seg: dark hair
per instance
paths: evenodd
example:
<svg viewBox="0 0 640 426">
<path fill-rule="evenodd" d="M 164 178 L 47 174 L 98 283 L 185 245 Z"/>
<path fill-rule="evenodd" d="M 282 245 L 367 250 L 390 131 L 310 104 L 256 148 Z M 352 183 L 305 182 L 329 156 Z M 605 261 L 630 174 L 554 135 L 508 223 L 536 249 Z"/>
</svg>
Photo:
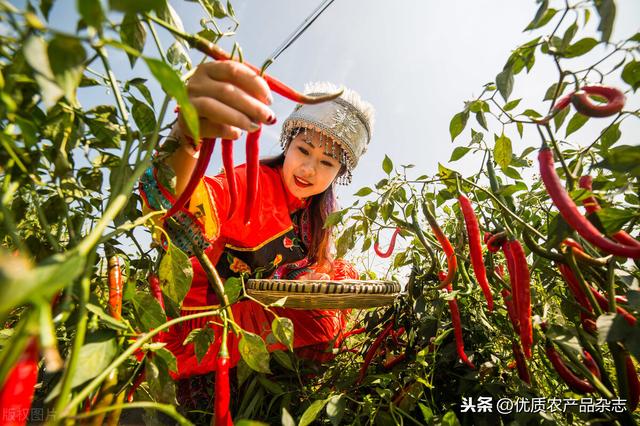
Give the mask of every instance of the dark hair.
<svg viewBox="0 0 640 426">
<path fill-rule="evenodd" d="M 308 258 L 317 265 L 316 271 L 321 272 L 330 273 L 332 269 L 332 265 L 333 257 L 331 253 L 333 226 L 325 228 L 324 225 L 326 220 L 329 215 L 337 210 L 337 203 L 334 190 L 335 182 L 335 178 L 333 183 L 324 191 L 311 197 L 309 205 L 309 214 L 311 237 L 311 242 L 308 248 Z M 276 156 L 266 158 L 261 160 L 261 164 L 274 168 L 282 166 L 284 162 L 285 156 L 284 152 Z M 336 177 L 343 175 L 346 171 L 346 167 L 343 164 Z"/>
</svg>

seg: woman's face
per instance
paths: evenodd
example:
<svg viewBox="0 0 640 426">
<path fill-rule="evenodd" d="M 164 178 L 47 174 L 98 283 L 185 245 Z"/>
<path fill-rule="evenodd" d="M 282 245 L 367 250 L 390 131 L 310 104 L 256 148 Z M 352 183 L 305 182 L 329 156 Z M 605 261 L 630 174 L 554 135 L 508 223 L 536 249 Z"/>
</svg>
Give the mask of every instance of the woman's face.
<svg viewBox="0 0 640 426">
<path fill-rule="evenodd" d="M 320 133 L 308 130 L 305 134 L 298 134 L 291 142 L 286 152 L 283 167 L 283 178 L 288 191 L 298 198 L 306 198 L 323 192 L 331 185 L 341 168 L 340 162 L 324 152 L 324 146 L 320 146 Z"/>
</svg>

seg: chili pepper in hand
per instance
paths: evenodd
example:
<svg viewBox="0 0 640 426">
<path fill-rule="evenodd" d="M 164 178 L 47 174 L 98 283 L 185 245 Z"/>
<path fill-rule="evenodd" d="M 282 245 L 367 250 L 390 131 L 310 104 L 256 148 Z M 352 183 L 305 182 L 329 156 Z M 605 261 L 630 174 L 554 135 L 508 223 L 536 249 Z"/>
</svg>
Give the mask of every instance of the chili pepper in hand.
<svg viewBox="0 0 640 426">
<path fill-rule="evenodd" d="M 309 104 L 315 104 L 320 103 L 334 99 L 338 97 L 342 94 L 342 90 L 336 93 L 324 95 L 314 96 L 306 95 L 297 91 L 271 76 L 264 74 L 262 76 L 267 83 L 270 89 L 284 97 L 298 103 Z M 221 48 L 213 43 L 203 38 L 196 36 L 186 37 L 187 42 L 195 49 L 216 60 L 221 61 L 232 60 L 231 56 Z M 260 76 L 261 70 L 247 62 L 243 62 L 243 64 L 254 71 Z"/>
<path fill-rule="evenodd" d="M 517 288 L 518 294 L 517 300 L 518 304 L 518 313 L 521 333 L 520 333 L 523 350 L 527 358 L 532 358 L 531 348 L 533 343 L 533 337 L 531 315 L 530 280 L 530 276 L 525 254 L 520 242 L 515 239 L 506 243 L 511 245 L 514 260 L 517 273 L 517 280 L 518 284 Z"/>
<path fill-rule="evenodd" d="M 233 152 L 233 140 L 229 139 L 222 139 L 221 143 L 223 164 L 225 172 L 225 176 L 227 181 L 229 195 L 230 197 L 229 210 L 227 218 L 231 217 L 235 211 L 237 204 L 237 191 L 236 180 L 234 171 Z"/>
<path fill-rule="evenodd" d="M 3 425 L 12 426 L 25 425 L 28 419 L 37 381 L 38 373 L 38 350 L 35 338 L 31 338 L 28 343 L 24 353 L 20 355 L 17 362 L 10 371 L 4 383 L 0 389 L 0 408 L 3 418 Z M 13 418 L 6 418 L 9 414 L 13 414 Z"/>
<path fill-rule="evenodd" d="M 389 248 L 384 252 L 381 251 L 379 246 L 379 242 L 377 240 L 374 244 L 374 250 L 377 255 L 382 258 L 387 258 L 391 256 L 395 247 L 397 237 L 400 232 L 400 228 L 398 227 L 397 226 L 391 238 Z"/>
<path fill-rule="evenodd" d="M 229 374 L 230 360 L 226 342 L 226 336 L 223 336 L 220 351 L 216 359 L 215 388 L 215 406 L 214 410 L 215 420 L 214 426 L 224 426 L 233 425 L 231 414 L 229 410 L 230 400 L 230 393 Z"/>
<path fill-rule="evenodd" d="M 464 349 L 464 345 L 461 322 L 459 310 L 456 299 L 452 299 L 447 301 L 450 309 L 456 344 L 456 348 L 459 358 L 468 366 L 472 369 L 476 369 L 474 365 L 468 358 L 466 354 Z M 452 292 L 452 287 L 449 283 L 446 288 L 447 292 Z"/>
<path fill-rule="evenodd" d="M 571 101 L 576 110 L 582 114 L 589 117 L 607 117 L 618 113 L 623 109 L 625 102 L 625 97 L 622 91 L 616 88 L 598 85 L 584 86 L 579 90 L 573 93 L 571 97 Z M 608 103 L 600 105 L 595 104 L 590 100 L 590 95 L 596 95 L 606 99 Z"/>
<path fill-rule="evenodd" d="M 531 383 L 530 375 L 527 363 L 524 354 L 520 345 L 515 339 L 512 343 L 512 348 L 514 356 L 516 363 L 518 375 L 522 381 L 530 385 Z"/>
<path fill-rule="evenodd" d="M 626 372 L 628 388 L 628 399 L 627 403 L 631 412 L 635 410 L 638 405 L 640 401 L 640 379 L 637 372 L 632 359 L 629 355 L 626 355 L 625 366 L 626 364 Z"/>
<path fill-rule="evenodd" d="M 253 210 L 253 207 L 258 196 L 259 186 L 259 140 L 261 132 L 261 127 L 256 132 L 248 133 L 246 141 L 246 159 L 247 163 L 246 170 L 247 175 L 246 196 L 246 200 L 244 216 L 244 223 L 246 224 L 250 221 L 250 217 Z"/>
<path fill-rule="evenodd" d="M 552 365 L 558 374 L 573 391 L 580 393 L 590 393 L 595 391 L 595 388 L 586 379 L 581 379 L 577 376 L 567 367 L 557 351 L 550 342 L 547 342 L 546 349 L 546 354 Z"/>
<path fill-rule="evenodd" d="M 621 230 L 611 235 L 612 238 L 621 244 L 634 247 L 640 247 L 640 242 L 630 236 L 627 232 Z M 601 208 L 598 202 L 594 196 L 585 197 L 582 202 L 588 215 L 598 212 Z M 580 176 L 579 183 L 580 188 L 592 191 L 592 177 L 588 175 Z"/>
<path fill-rule="evenodd" d="M 109 314 L 117 320 L 121 320 L 123 287 L 123 280 L 118 256 L 113 255 L 108 257 L 108 274 L 109 296 Z"/>
<path fill-rule="evenodd" d="M 190 178 L 182 193 L 163 217 L 163 219 L 170 217 L 186 205 L 203 177 L 205 173 L 215 146 L 216 138 L 203 138 L 199 152 L 199 156 Z"/>
<path fill-rule="evenodd" d="M 489 311 L 493 311 L 493 298 L 488 281 L 482 253 L 482 248 L 479 225 L 470 201 L 466 196 L 460 194 L 458 199 L 465 222 L 469 243 L 470 255 L 473 269 L 477 280 L 484 294 Z"/>
<path fill-rule="evenodd" d="M 634 258 L 640 258 L 640 247 L 631 247 L 612 241 L 607 238 L 586 218 L 582 215 L 573 201 L 564 188 L 555 170 L 553 154 L 547 145 L 540 149 L 539 156 L 538 155 L 541 177 L 548 193 L 565 221 L 585 239 L 599 248 L 609 253 L 619 256 Z"/>
<path fill-rule="evenodd" d="M 364 357 L 363 363 L 360 369 L 358 379 L 355 381 L 358 386 L 364 379 L 366 375 L 367 370 L 377 351 L 382 343 L 392 331 L 394 324 L 393 319 L 383 330 L 374 341 L 371 346 L 366 353 Z"/>
<path fill-rule="evenodd" d="M 457 270 L 457 259 L 453 247 L 437 222 L 430 206 L 425 201 L 422 205 L 425 216 L 436 238 L 441 245 L 447 259 L 447 264 L 448 270 L 445 279 L 441 279 L 441 284 L 437 287 L 440 289 L 444 288 L 452 282 L 455 277 Z"/>
</svg>

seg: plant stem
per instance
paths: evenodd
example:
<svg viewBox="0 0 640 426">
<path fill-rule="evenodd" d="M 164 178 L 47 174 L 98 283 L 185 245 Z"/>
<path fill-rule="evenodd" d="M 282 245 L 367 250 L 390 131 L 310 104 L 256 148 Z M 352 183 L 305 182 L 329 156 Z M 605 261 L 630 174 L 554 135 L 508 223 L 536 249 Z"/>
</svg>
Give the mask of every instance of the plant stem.
<svg viewBox="0 0 640 426">
<path fill-rule="evenodd" d="M 123 404 L 118 404 L 105 407 L 86 413 L 81 414 L 68 418 L 78 420 L 84 419 L 108 412 L 125 409 L 146 408 L 155 409 L 173 418 L 180 426 L 192 426 L 193 424 L 179 413 L 178 412 L 173 405 L 157 403 L 155 402 L 142 401 L 140 402 L 135 402 Z"/>
</svg>

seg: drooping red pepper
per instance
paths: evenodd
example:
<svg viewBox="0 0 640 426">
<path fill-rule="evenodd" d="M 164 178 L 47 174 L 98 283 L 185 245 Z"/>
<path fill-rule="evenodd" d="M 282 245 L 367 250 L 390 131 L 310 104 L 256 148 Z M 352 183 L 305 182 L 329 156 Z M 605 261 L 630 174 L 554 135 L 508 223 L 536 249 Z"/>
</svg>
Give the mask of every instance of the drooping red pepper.
<svg viewBox="0 0 640 426">
<path fill-rule="evenodd" d="M 172 216 L 183 207 L 184 207 L 191 197 L 193 193 L 203 177 L 205 173 L 215 146 L 216 138 L 203 138 L 197 162 L 189 180 L 182 193 L 163 217 L 165 219 Z"/>
<path fill-rule="evenodd" d="M 484 294 L 489 311 L 493 311 L 493 299 L 487 276 L 482 253 L 482 248 L 479 225 L 470 201 L 465 195 L 460 194 L 458 199 L 462 213 L 464 218 L 467 231 L 470 254 L 472 266 L 477 280 Z"/>
<path fill-rule="evenodd" d="M 248 133 L 246 141 L 246 171 L 247 175 L 246 198 L 244 217 L 244 222 L 245 224 L 249 223 L 251 214 L 253 207 L 258 196 L 259 186 L 259 140 L 261 132 L 261 127 L 256 132 Z"/>
<path fill-rule="evenodd" d="M 600 379 L 601 377 L 601 373 L 600 369 L 595 361 L 591 355 L 588 351 L 583 349 L 583 363 L 596 378 Z"/>
<path fill-rule="evenodd" d="M 517 300 L 517 310 L 519 319 L 521 340 L 524 352 L 527 358 L 531 358 L 532 354 L 531 350 L 533 342 L 533 338 L 531 314 L 530 281 L 530 276 L 525 254 L 521 244 L 516 240 L 512 240 L 505 243 L 510 245 L 514 261 L 517 274 L 517 289 L 518 293 Z"/>
<path fill-rule="evenodd" d="M 468 358 L 465 352 L 464 345 L 462 330 L 461 321 L 459 310 L 456 299 L 448 300 L 448 302 L 451 314 L 452 324 L 454 328 L 454 335 L 456 343 L 456 348 L 459 358 L 468 366 L 472 369 L 476 369 L 474 365 Z M 449 283 L 446 288 L 447 292 L 452 292 L 452 287 Z"/>
<path fill-rule="evenodd" d="M 109 314 L 117 320 L 121 320 L 123 288 L 123 280 L 118 256 L 113 255 L 108 257 L 107 265 L 108 263 L 108 276 L 109 298 Z"/>
<path fill-rule="evenodd" d="M 164 298 L 163 297 L 162 289 L 159 278 L 155 273 L 151 273 L 148 278 L 149 283 L 151 291 L 151 293 L 154 298 L 160 305 L 163 310 L 165 310 Z"/>
<path fill-rule="evenodd" d="M 503 252 L 507 263 L 507 271 L 508 271 L 511 289 L 511 296 L 513 303 L 514 312 L 515 316 L 518 320 L 519 325 L 519 302 L 518 298 L 519 294 L 518 285 L 518 276 L 516 268 L 511 245 L 506 242 L 502 247 Z"/>
<path fill-rule="evenodd" d="M 384 252 L 381 251 L 379 246 L 379 242 L 377 240 L 374 244 L 374 250 L 377 255 L 382 258 L 386 258 L 390 257 L 394 250 L 396 242 L 397 237 L 400 232 L 400 228 L 396 227 L 390 241 L 389 248 Z"/>
<path fill-rule="evenodd" d="M 229 406 L 230 404 L 230 391 L 229 374 L 230 360 L 226 340 L 226 336 L 223 336 L 220 350 L 216 359 L 215 388 L 215 406 L 214 410 L 215 420 L 214 426 L 232 426 L 233 424 Z"/>
<path fill-rule="evenodd" d="M 486 245 L 489 252 L 494 253 L 500 250 L 500 249 L 507 239 L 507 234 L 503 231 L 497 233 L 493 235 L 486 241 Z"/>
<path fill-rule="evenodd" d="M 383 368 L 387 370 L 391 369 L 398 364 L 406 359 L 406 353 L 404 352 L 397 355 L 391 357 L 387 359 L 383 362 Z"/>
<path fill-rule="evenodd" d="M 131 385 L 131 386 L 127 393 L 126 397 L 126 401 L 129 403 L 133 402 L 135 394 L 135 392 L 138 388 L 144 381 L 145 379 L 145 375 L 144 371 L 141 371 L 136 377 Z"/>
<path fill-rule="evenodd" d="M 620 244 L 635 247 L 640 247 L 640 241 L 638 241 L 632 237 L 626 232 L 624 230 L 620 230 L 610 236 Z M 587 196 L 582 202 L 588 215 L 598 212 L 601 208 L 598 202 L 594 196 Z M 580 188 L 590 191 L 592 191 L 592 177 L 588 175 L 580 176 L 579 183 Z"/>
<path fill-rule="evenodd" d="M 448 269 L 445 279 L 441 279 L 441 284 L 437 287 L 440 289 L 444 288 L 452 282 L 457 272 L 457 258 L 452 245 L 440 227 L 430 207 L 426 201 L 422 205 L 425 216 L 437 240 L 440 244 L 446 256 Z"/>
<path fill-rule="evenodd" d="M 569 94 L 565 95 L 557 100 L 553 107 L 548 115 L 543 118 L 539 119 L 535 119 L 533 120 L 535 123 L 543 125 L 548 123 L 558 112 L 568 107 L 571 102 L 572 96 L 574 92 L 570 92 Z"/>
<path fill-rule="evenodd" d="M 516 309 L 515 310 L 513 299 L 510 291 L 505 288 L 501 290 L 502 296 L 506 306 L 508 315 L 513 327 L 515 332 L 520 336 L 520 327 L 519 320 Z"/>
<path fill-rule="evenodd" d="M 0 409 L 2 417 L 2 424 L 8 426 L 24 426 L 28 421 L 38 375 L 38 351 L 36 338 L 30 338 L 25 351 L 18 359 L 17 363 L 13 366 L 0 390 Z"/>
<path fill-rule="evenodd" d="M 616 88 L 598 85 L 592 85 L 590 86 L 584 86 L 579 90 L 573 93 L 571 97 L 571 101 L 576 110 L 582 114 L 589 117 L 607 117 L 618 113 L 623 109 L 625 102 L 625 97 L 622 91 Z M 596 95 L 606 99 L 608 103 L 602 104 L 594 104 L 589 96 Z"/>
<path fill-rule="evenodd" d="M 560 355 L 550 342 L 547 342 L 546 349 L 546 354 L 552 365 L 558 374 L 573 391 L 580 393 L 591 393 L 595 391 L 595 388 L 586 379 L 581 379 L 572 372 L 566 365 Z"/>
<path fill-rule="evenodd" d="M 360 369 L 358 377 L 356 381 L 356 385 L 361 384 L 365 377 L 368 368 L 380 346 L 387 337 L 391 332 L 394 325 L 393 319 L 383 330 L 374 341 L 371 346 L 367 351 L 364 357 L 363 363 Z"/>
<path fill-rule="evenodd" d="M 516 363 L 518 375 L 522 381 L 530 385 L 531 383 L 530 373 L 528 367 L 524 354 L 520 345 L 515 339 L 512 343 L 512 348 L 514 356 Z"/>
<path fill-rule="evenodd" d="M 555 171 L 553 153 L 547 145 L 540 149 L 539 156 L 540 174 L 546 189 L 552 200 L 567 223 L 588 241 L 606 252 L 619 256 L 634 258 L 640 258 L 640 247 L 630 247 L 611 240 L 607 238 L 585 217 L 581 214 L 576 205 L 566 191 Z"/>
<path fill-rule="evenodd" d="M 594 288 L 590 286 L 588 287 L 596 299 L 602 310 L 609 310 L 609 304 L 607 298 Z M 637 319 L 630 313 L 625 309 L 621 307 L 616 305 L 616 312 L 622 316 L 627 322 L 630 326 L 635 326 Z"/>
<path fill-rule="evenodd" d="M 225 172 L 225 176 L 227 181 L 229 195 L 230 197 L 229 210 L 227 218 L 231 217 L 235 211 L 237 204 L 237 188 L 234 170 L 233 153 L 233 140 L 229 139 L 222 139 L 221 143 L 223 164 Z"/>
<path fill-rule="evenodd" d="M 640 401 L 640 379 L 637 372 L 632 359 L 629 355 L 626 355 L 625 366 L 626 364 L 626 372 L 628 388 L 628 399 L 627 403 L 631 412 L 635 410 L 638 405 Z"/>
<path fill-rule="evenodd" d="M 606 266 L 609 259 L 607 258 L 595 258 L 586 253 L 580 244 L 574 240 L 570 238 L 565 238 L 561 244 L 564 251 L 565 247 L 570 247 L 577 261 L 588 264 L 598 266 Z"/>
<path fill-rule="evenodd" d="M 588 313 L 593 314 L 593 309 L 587 297 L 582 290 L 575 276 L 569 267 L 565 264 L 559 264 L 558 268 L 561 274 L 568 286 L 572 294 L 580 306 Z"/>
</svg>

